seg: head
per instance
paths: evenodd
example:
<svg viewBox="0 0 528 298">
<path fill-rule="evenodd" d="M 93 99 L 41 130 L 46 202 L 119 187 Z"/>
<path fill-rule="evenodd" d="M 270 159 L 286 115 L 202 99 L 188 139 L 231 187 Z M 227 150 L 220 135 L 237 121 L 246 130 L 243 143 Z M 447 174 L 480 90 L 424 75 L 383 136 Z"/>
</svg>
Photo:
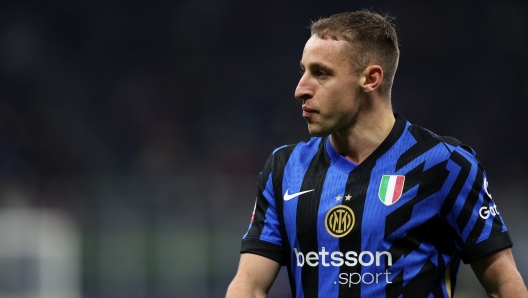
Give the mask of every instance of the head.
<svg viewBox="0 0 528 298">
<path fill-rule="evenodd" d="M 336 133 L 349 134 L 355 127 L 362 115 L 367 115 L 382 110 L 392 113 L 390 102 L 390 91 L 398 60 L 398 49 L 395 32 L 393 27 L 388 19 L 377 14 L 365 11 L 334 15 L 326 19 L 322 19 L 312 24 L 312 34 L 305 46 L 300 65 L 303 74 L 295 91 L 295 97 L 303 101 L 303 117 L 307 120 L 309 133 L 316 135 L 326 135 Z"/>
<path fill-rule="evenodd" d="M 323 39 L 331 38 L 330 39 L 347 41 L 349 60 L 356 75 L 360 73 L 371 64 L 376 64 L 382 67 L 383 73 L 383 80 L 379 88 L 380 95 L 390 100 L 390 94 L 395 73 L 398 65 L 399 55 L 399 47 L 396 33 L 393 23 L 392 25 L 393 18 L 389 16 L 384 16 L 370 11 L 362 10 L 363 11 L 349 12 L 333 15 L 327 18 L 323 18 L 313 23 L 310 27 L 312 36 L 315 35 Z"/>
</svg>

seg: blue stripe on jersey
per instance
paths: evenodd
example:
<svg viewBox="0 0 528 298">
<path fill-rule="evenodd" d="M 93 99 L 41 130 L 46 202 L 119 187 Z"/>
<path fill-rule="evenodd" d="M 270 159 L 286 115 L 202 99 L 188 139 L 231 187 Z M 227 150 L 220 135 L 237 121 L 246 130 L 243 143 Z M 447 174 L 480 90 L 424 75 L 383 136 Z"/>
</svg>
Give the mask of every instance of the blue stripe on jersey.
<svg viewBox="0 0 528 298">
<path fill-rule="evenodd" d="M 472 186 L 476 179 L 478 170 L 478 166 L 472 162 L 471 165 L 471 169 L 468 177 L 465 183 L 465 187 L 459 193 L 456 200 L 450 213 L 454 218 L 458 217 L 463 210 L 463 208 L 468 197 L 471 192 L 471 187 L 466 186 Z M 457 225 L 452 226 L 459 231 L 459 234 L 463 242 L 465 242 L 469 236 L 471 229 L 466 228 L 470 225 L 465 226 L 461 232 L 459 226 Z"/>
<path fill-rule="evenodd" d="M 494 219 L 492 216 L 490 216 L 486 219 L 485 224 L 485 225 L 477 241 L 477 243 L 489 238 L 491 232 Z M 479 205 L 479 212 L 481 207 L 485 206 L 484 202 L 482 201 L 481 200 L 482 204 Z"/>
<path fill-rule="evenodd" d="M 501 223 L 502 223 L 502 228 L 501 232 L 503 232 L 503 233 L 507 231 L 508 231 L 508 229 L 506 225 L 505 226 L 504 221 L 500 213 L 499 213 L 495 216 L 499 218 Z M 495 203 L 492 199 L 493 204 L 495 205 Z M 491 221 L 490 224 L 491 225 L 493 221 Z"/>
<path fill-rule="evenodd" d="M 339 168 L 343 171 L 347 173 L 350 173 L 357 165 L 354 163 L 348 160 L 337 152 L 333 147 L 330 142 L 330 138 L 329 136 L 326 140 L 326 144 L 325 145 L 326 151 L 330 157 L 333 164 Z"/>
<path fill-rule="evenodd" d="M 433 263 L 437 264 L 437 255 L 438 253 L 434 246 L 429 242 L 422 242 L 417 249 L 414 250 L 409 254 L 405 257 L 406 261 L 404 273 L 403 284 L 404 286 L 409 282 L 416 276 L 418 276 L 418 272 L 421 270 L 425 260 L 429 258 L 424 258 L 424 254 L 429 253 L 434 253 L 434 255 L 430 256 L 429 260 L 433 261 Z M 413 260 L 415 260 L 415 264 L 413 264 Z"/>
<path fill-rule="evenodd" d="M 367 191 L 366 198 L 376 198 L 372 200 L 366 200 L 363 213 L 363 218 L 379 218 L 380 221 L 385 221 L 387 215 L 395 209 L 396 205 L 386 206 L 380 203 L 379 195 L 378 195 L 380 180 L 375 178 L 388 174 L 404 174 L 415 167 L 423 161 L 423 160 L 415 164 L 413 161 L 395 173 L 397 158 L 386 154 L 377 161 L 377 164 L 383 164 L 383 167 L 374 167 L 371 173 L 371 177 Z M 385 223 L 373 226 L 364 224 L 362 226 L 362 250 L 367 250 L 367 244 L 372 251 L 372 243 L 382 244 L 384 242 L 385 230 Z M 407 128 L 401 137 L 394 146 L 401 146 L 401 151 L 406 151 L 416 143 Z M 405 193 L 400 200 L 405 200 L 416 196 L 417 186 Z M 377 247 L 382 250 L 388 250 L 389 246 Z"/>
<path fill-rule="evenodd" d="M 476 223 L 479 216 L 478 212 L 472 212 L 471 216 L 462 233 L 464 241 L 468 238 L 470 234 L 473 230 L 475 223 Z M 483 199 L 483 195 L 482 190 L 479 194 L 477 204 L 472 208 L 478 210 L 480 207 L 478 203 L 480 202 L 484 202 Z M 491 222 L 486 222 L 485 227 L 489 225 L 491 229 Z"/>
<path fill-rule="evenodd" d="M 394 173 L 397 174 L 404 175 L 411 170 L 423 163 L 425 163 L 424 165 L 423 172 L 438 164 L 446 160 L 442 158 L 434 158 L 433 155 L 446 155 L 445 146 L 441 143 L 430 149 L 427 153 L 417 157 L 413 160 Z M 415 145 L 413 143 L 409 145 Z"/>
<path fill-rule="evenodd" d="M 446 180 L 444 187 L 442 188 L 443 192 L 443 196 L 447 196 L 448 193 L 455 182 L 460 173 L 461 173 L 462 167 L 458 164 L 452 160 L 448 160 L 447 165 L 446 163 L 446 168 L 449 172 L 449 176 Z"/>
<path fill-rule="evenodd" d="M 400 153 L 389 150 L 381 157 L 376 161 L 376 165 L 372 170 L 366 196 L 367 200 L 365 202 L 363 213 L 363 219 L 372 218 L 377 219 L 377 223 L 363 222 L 361 226 L 361 250 L 374 252 L 377 251 L 388 251 L 393 242 L 389 238 L 398 232 L 397 231 L 392 235 L 385 239 L 385 222 L 387 215 L 395 209 L 395 205 L 385 206 L 381 201 L 378 194 L 379 190 L 380 178 L 384 175 L 405 173 L 417 166 L 420 162 L 416 164 L 412 162 L 395 173 L 397 160 L 393 154 L 399 155 Z M 388 268 L 374 264 L 370 266 L 361 266 L 361 276 L 368 272 L 375 274 L 384 273 L 387 268 L 392 273 L 388 276 L 389 283 L 402 269 L 394 266 L 397 260 L 392 260 L 393 266 Z M 407 123 L 403 134 L 393 147 L 399 146 L 401 151 L 405 151 L 412 147 L 416 142 L 408 130 L 409 123 Z M 375 287 L 361 283 L 361 297 L 381 297 L 385 292 L 385 287 Z M 406 192 L 400 199 L 413 198 L 416 194 L 418 188 L 414 187 Z M 385 277 L 381 282 L 385 283 Z M 380 163 L 384 167 L 379 167 Z M 395 268 L 398 272 L 393 272 Z"/>
<path fill-rule="evenodd" d="M 284 145 L 282 146 L 277 148 L 272 152 L 272 156 L 274 154 L 279 150 L 288 146 L 289 145 Z"/>
<path fill-rule="evenodd" d="M 419 247 L 406 256 L 402 255 L 402 257 L 398 260 L 394 260 L 393 266 L 391 268 L 392 277 L 394 277 L 403 271 L 404 273 L 404 283 L 412 279 L 407 278 L 421 269 L 421 266 L 415 266 L 411 265 L 413 259 L 420 262 L 427 258 L 423 257 L 420 252 L 424 245 L 428 246 L 431 244 L 428 242 L 422 242 Z M 421 204 L 423 201 L 415 205 L 415 209 L 413 212 L 413 221 L 420 221 L 425 222 L 427 218 L 431 216 L 431 209 L 427 210 L 428 209 L 427 204 Z M 409 230 L 407 225 L 403 225 L 402 227 L 396 231 L 390 236 L 385 239 L 390 243 L 394 243 L 397 239 L 401 239 Z M 430 257 L 431 259 L 436 257 L 437 250 L 432 250 L 427 252 L 435 253 L 435 255 Z M 418 214 L 425 211 L 425 212 L 429 211 L 429 214 Z M 422 215 L 423 220 L 418 217 L 421 217 L 417 215 Z M 438 263 L 435 260 L 434 263 Z M 424 263 L 419 263 L 422 265 Z"/>
<path fill-rule="evenodd" d="M 387 153 L 379 159 L 376 163 L 378 165 L 382 164 L 382 167 L 376 166 L 372 169 L 371 176 L 367 190 L 366 199 L 363 212 L 363 219 L 370 218 L 378 218 L 380 223 L 374 224 L 363 223 L 361 235 L 362 239 L 361 248 L 362 251 L 388 251 L 393 242 L 393 239 L 398 239 L 404 236 L 407 231 L 403 229 L 399 229 L 385 239 L 385 222 L 387 215 L 396 209 L 398 205 L 385 206 L 381 201 L 378 194 L 381 176 L 388 174 L 405 174 L 425 160 L 414 160 L 396 172 L 396 166 L 398 159 L 390 155 L 390 149 Z M 407 129 L 406 129 L 401 137 L 394 146 L 400 146 L 401 151 L 405 151 L 412 147 L 416 142 Z M 373 287 L 369 285 L 360 284 L 362 297 L 378 297 L 384 295 L 378 291 L 384 290 L 384 287 Z M 383 275 L 382 282 L 384 283 L 387 277 L 389 282 L 403 270 L 403 260 L 399 266 L 397 260 L 393 259 L 393 265 L 387 269 L 391 274 L 387 276 Z M 375 275 L 386 272 L 385 266 L 377 266 L 374 262 L 371 266 L 361 266 L 361 274 L 370 273 Z M 417 186 L 405 192 L 399 200 L 403 202 L 415 197 L 418 189 Z"/>
<path fill-rule="evenodd" d="M 403 238 L 406 234 L 420 223 L 424 223 L 435 216 L 441 207 L 442 202 L 435 199 L 439 194 L 435 193 L 415 204 L 410 221 L 401 226 L 385 238 L 385 221 L 388 215 L 418 195 L 419 184 L 406 191 L 396 204 L 388 206 L 383 205 L 378 196 L 380 177 L 387 174 L 405 175 L 422 164 L 424 172 L 444 161 L 449 155 L 443 144 L 440 143 L 396 171 L 396 167 L 398 159 L 390 155 L 400 153 L 389 151 L 377 161 L 377 165 L 372 171 L 366 197 L 371 199 L 366 200 L 362 218 L 379 218 L 380 224 L 362 224 L 362 250 L 377 251 L 386 251 L 399 239 Z M 399 260 L 392 259 L 394 265 L 387 269 L 391 274 L 387 277 L 390 281 L 403 271 L 404 275 L 404 285 L 421 270 L 422 266 L 409 266 L 413 259 L 419 262 L 429 258 L 436 265 L 438 252 L 430 242 L 422 242 L 420 247 L 406 256 L 402 256 Z M 394 146 L 398 146 L 403 153 L 417 143 L 409 131 L 405 130 L 402 136 Z M 365 297 L 378 297 L 380 288 L 368 286 L 361 284 L 361 295 Z M 362 273 L 384 273 L 387 268 L 373 265 L 369 266 L 362 266 Z M 422 248 L 433 254 L 424 257 Z M 410 267 L 414 269 L 409 271 Z"/>
<path fill-rule="evenodd" d="M 490 215 L 485 221 L 485 225 L 482 230 L 477 242 L 478 243 L 490 237 L 491 232 L 493 227 L 493 223 L 496 217 Z M 484 184 L 482 188 L 479 195 L 479 205 L 474 209 L 478 208 L 478 212 L 473 212 L 477 216 L 476 220 L 480 216 L 480 212 L 482 207 L 496 206 L 494 201 L 491 199 L 488 205 L 483 198 L 487 195 Z M 507 227 L 503 224 L 501 232 L 507 231 Z M 494 215 L 498 216 L 502 222 L 504 222 L 499 214 Z M 485 171 L 483 174 L 486 180 L 487 178 Z M 488 211 L 489 213 L 489 208 Z"/>
<path fill-rule="evenodd" d="M 484 236 L 489 236 L 490 233 L 493 225 L 493 220 L 492 216 L 489 216 L 486 222 L 486 229 L 487 229 L 489 225 L 489 229 L 488 233 L 483 233 L 479 239 L 478 242 L 480 242 Z M 504 221 L 500 213 L 497 213 L 495 216 L 499 218 L 501 223 L 503 223 L 501 232 L 505 232 L 509 230 L 508 229 L 504 223 Z M 490 195 L 490 206 L 492 205 L 496 206 L 495 202 L 494 201 Z M 486 187 L 484 184 L 482 188 L 482 193 L 485 194 L 486 192 Z M 487 179 L 487 175 L 486 171 L 483 171 L 484 178 Z"/>
<path fill-rule="evenodd" d="M 330 253 L 320 258 L 318 286 L 319 293 L 324 293 L 324 297 L 338 297 L 339 289 L 339 284 L 331 282 L 331 279 L 335 279 L 339 274 L 340 270 L 340 266 L 331 266 L 330 263 L 332 262 L 330 254 L 335 251 L 340 251 L 339 246 L 339 238 L 333 237 L 326 231 L 325 222 L 326 212 L 331 208 L 342 203 L 345 198 L 345 189 L 349 172 L 344 172 L 333 163 L 328 170 L 325 180 L 318 212 L 317 238 L 319 243 L 324 243 L 325 251 Z M 334 199 L 338 195 L 342 196 L 341 200 Z M 318 247 L 321 252 L 323 247 Z M 327 143 L 327 147 L 331 144 Z"/>
<path fill-rule="evenodd" d="M 282 188 L 282 195 L 288 190 L 289 194 L 305 191 L 300 189 L 306 172 L 313 158 L 317 152 L 321 138 L 312 138 L 307 142 L 303 142 L 299 143 L 291 154 L 285 167 Z M 291 273 L 294 277 L 296 283 L 297 297 L 304 297 L 301 275 L 301 267 L 297 267 L 297 257 L 294 249 L 300 251 L 298 241 L 296 235 L 297 231 L 296 222 L 296 216 L 298 200 L 303 198 L 300 196 L 284 202 L 284 221 L 289 243 L 292 249 L 291 254 Z"/>
<path fill-rule="evenodd" d="M 404 224 L 396 230 L 391 234 L 384 239 L 383 236 L 384 231 L 380 230 L 379 235 L 380 233 L 380 239 L 385 241 L 391 244 L 397 240 L 403 238 L 408 231 L 409 226 Z M 382 209 L 378 211 L 380 218 L 385 220 L 387 215 L 399 207 L 399 204 L 395 206 L 394 205 L 388 206 L 379 206 L 378 209 Z M 404 204 L 404 202 L 415 197 L 418 192 L 418 185 L 408 190 L 400 199 L 398 203 Z M 412 217 L 414 222 L 417 217 L 414 211 Z M 418 208 L 418 207 L 419 202 L 414 208 Z M 371 241 L 375 241 L 373 238 Z M 428 208 L 427 206 L 423 208 Z M 397 260 L 392 260 L 395 262 Z M 385 212 L 382 210 L 386 210 Z M 368 229 L 368 227 L 365 228 Z"/>
<path fill-rule="evenodd" d="M 449 161 L 446 164 L 446 168 L 449 172 L 449 174 L 445 181 L 441 191 L 443 197 L 446 197 L 453 186 L 462 169 L 458 164 L 451 160 L 447 160 Z"/>
<path fill-rule="evenodd" d="M 444 198 L 452 188 L 457 178 L 461 172 L 462 168 L 458 164 L 451 160 L 447 161 L 446 168 L 449 172 L 449 175 L 446 180 L 442 188 L 441 192 L 445 194 Z M 454 205 L 447 216 L 446 215 L 447 223 L 456 222 L 456 217 L 459 212 L 453 213 Z M 453 241 L 453 245 L 454 244 L 457 250 L 460 250 L 461 248 L 458 241 Z M 457 225 L 451 225 L 453 229 L 459 230 Z M 464 202 L 459 202 L 463 205 Z"/>
<path fill-rule="evenodd" d="M 278 245 L 282 245 L 282 238 L 280 234 L 278 214 L 277 213 L 277 209 L 274 192 L 273 191 L 273 184 L 272 175 L 271 172 L 266 183 L 266 187 L 262 193 L 263 195 L 269 203 L 269 206 L 266 212 L 264 228 L 263 229 L 259 239 L 274 243 Z"/>
</svg>

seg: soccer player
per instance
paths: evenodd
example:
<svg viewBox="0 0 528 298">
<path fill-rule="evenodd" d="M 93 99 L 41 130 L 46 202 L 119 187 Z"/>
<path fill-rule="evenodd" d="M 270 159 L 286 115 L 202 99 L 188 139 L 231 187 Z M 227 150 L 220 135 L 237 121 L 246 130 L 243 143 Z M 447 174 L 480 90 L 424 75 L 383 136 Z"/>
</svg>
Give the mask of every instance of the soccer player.
<svg viewBox="0 0 528 298">
<path fill-rule="evenodd" d="M 281 266 L 287 266 L 293 297 L 453 297 L 460 260 L 469 264 L 490 297 L 528 297 L 526 287 L 516 267 L 511 251 L 512 242 L 498 208 L 488 190 L 487 176 L 473 149 L 453 138 L 439 136 L 393 113 L 391 105 L 391 89 L 399 57 L 398 41 L 391 18 L 367 11 L 360 11 L 335 15 L 314 22 L 311 27 L 311 36 L 305 46 L 300 64 L 302 75 L 294 95 L 302 102 L 302 114 L 313 137 L 297 144 L 280 147 L 272 153 L 259 176 L 257 197 L 250 226 L 242 241 L 241 256 L 238 271 L 227 292 L 227 297 L 265 297 Z"/>
</svg>

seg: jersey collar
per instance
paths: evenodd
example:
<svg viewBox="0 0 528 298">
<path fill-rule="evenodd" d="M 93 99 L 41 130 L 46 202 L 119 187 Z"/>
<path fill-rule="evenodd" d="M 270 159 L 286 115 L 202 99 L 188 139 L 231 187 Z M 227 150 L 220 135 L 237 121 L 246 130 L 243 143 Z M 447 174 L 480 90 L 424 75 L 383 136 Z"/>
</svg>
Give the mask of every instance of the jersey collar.
<svg viewBox="0 0 528 298">
<path fill-rule="evenodd" d="M 395 114 L 396 121 L 392 129 L 389 134 L 386 138 L 362 163 L 358 165 L 348 160 L 338 153 L 332 146 L 330 142 L 330 138 L 326 136 L 325 144 L 326 150 L 328 155 L 333 163 L 342 170 L 349 173 L 353 170 L 358 171 L 368 168 L 374 165 L 377 159 L 387 152 L 397 141 L 403 133 L 407 125 L 407 121 L 399 114 Z"/>
</svg>

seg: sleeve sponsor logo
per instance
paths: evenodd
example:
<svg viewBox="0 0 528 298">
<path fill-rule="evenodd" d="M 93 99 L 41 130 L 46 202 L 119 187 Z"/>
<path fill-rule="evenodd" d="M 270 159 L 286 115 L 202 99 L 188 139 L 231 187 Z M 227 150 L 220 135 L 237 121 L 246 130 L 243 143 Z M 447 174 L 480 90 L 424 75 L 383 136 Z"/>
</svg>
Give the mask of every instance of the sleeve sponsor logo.
<svg viewBox="0 0 528 298">
<path fill-rule="evenodd" d="M 479 209 L 479 216 L 483 219 L 487 219 L 491 216 L 495 217 L 495 216 L 499 214 L 499 212 L 496 205 L 495 205 L 488 206 L 484 206 Z"/>
<path fill-rule="evenodd" d="M 486 176 L 484 179 L 484 188 L 487 195 L 491 198 L 492 198 L 491 194 L 489 193 L 488 186 L 489 184 Z"/>
</svg>

